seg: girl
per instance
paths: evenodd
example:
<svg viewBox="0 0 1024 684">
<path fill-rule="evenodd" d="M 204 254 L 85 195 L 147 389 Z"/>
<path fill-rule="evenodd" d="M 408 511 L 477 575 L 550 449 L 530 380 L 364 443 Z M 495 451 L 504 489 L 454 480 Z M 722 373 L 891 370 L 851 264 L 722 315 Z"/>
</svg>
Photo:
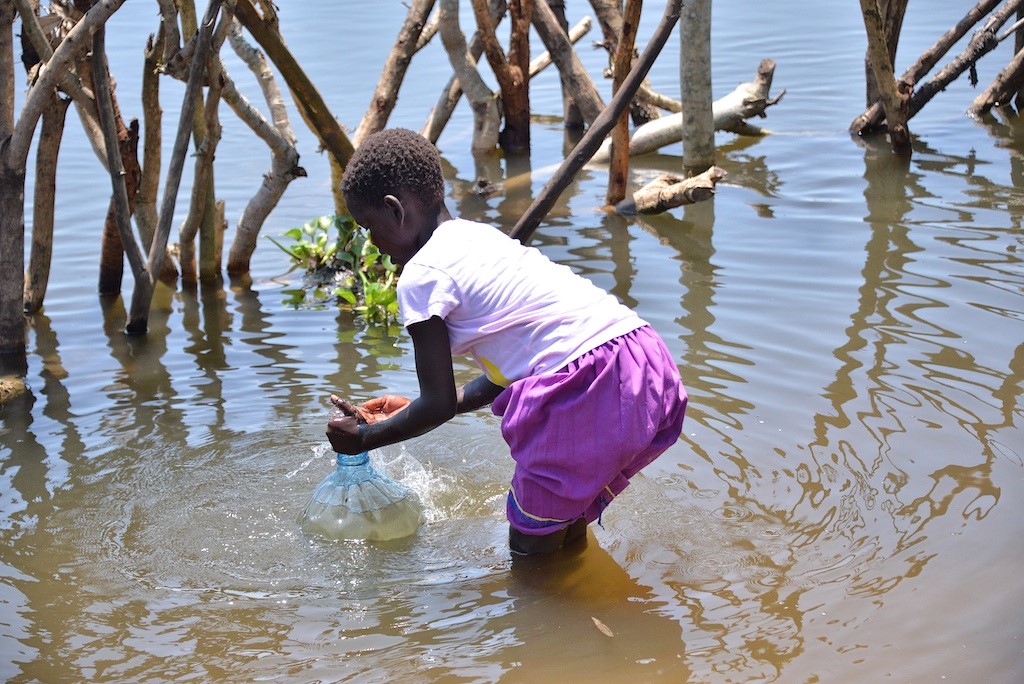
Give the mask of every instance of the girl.
<svg viewBox="0 0 1024 684">
<path fill-rule="evenodd" d="M 658 334 L 632 311 L 586 279 L 488 225 L 452 218 L 444 205 L 444 182 L 436 149 L 418 133 L 394 128 L 367 137 L 348 164 L 341 184 L 351 213 L 381 251 L 404 266 L 397 288 L 401 316 L 413 343 L 420 395 L 414 400 L 388 395 L 358 406 L 332 395 L 342 414 L 329 420 L 327 434 L 333 448 L 340 453 L 357 453 L 424 434 L 460 413 L 492 405 L 516 465 L 505 509 L 510 525 L 509 545 L 514 554 L 547 553 L 585 534 L 587 523 L 597 520 L 608 503 L 627 486 L 629 478 L 672 445 L 681 433 L 687 397 L 676 365 Z M 452 354 L 471 354 L 484 374 L 460 388 L 454 382 Z"/>
</svg>

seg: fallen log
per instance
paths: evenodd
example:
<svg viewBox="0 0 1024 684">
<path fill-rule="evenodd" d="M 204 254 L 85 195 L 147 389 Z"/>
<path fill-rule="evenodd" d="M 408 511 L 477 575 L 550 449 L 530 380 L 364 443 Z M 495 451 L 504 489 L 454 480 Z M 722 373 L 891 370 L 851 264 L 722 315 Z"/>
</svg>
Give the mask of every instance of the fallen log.
<svg viewBox="0 0 1024 684">
<path fill-rule="evenodd" d="M 726 131 L 742 135 L 757 136 L 766 134 L 764 130 L 747 122 L 749 118 L 756 116 L 764 118 L 766 110 L 780 101 L 786 91 L 773 98 L 769 97 L 775 64 L 772 59 L 764 59 L 759 66 L 755 80 L 738 85 L 732 92 L 713 103 L 714 127 L 715 131 Z M 682 142 L 682 113 L 675 113 L 645 124 L 634 131 L 629 148 L 631 157 L 649 153 L 668 145 Z M 609 160 L 610 141 L 605 140 L 591 161 L 603 163 Z"/>
<path fill-rule="evenodd" d="M 664 174 L 614 205 L 616 212 L 625 215 L 641 214 L 646 215 L 662 213 L 672 208 L 708 200 L 714 195 L 717 183 L 727 175 L 723 168 L 713 166 L 700 174 L 685 179 L 671 174 Z"/>
</svg>

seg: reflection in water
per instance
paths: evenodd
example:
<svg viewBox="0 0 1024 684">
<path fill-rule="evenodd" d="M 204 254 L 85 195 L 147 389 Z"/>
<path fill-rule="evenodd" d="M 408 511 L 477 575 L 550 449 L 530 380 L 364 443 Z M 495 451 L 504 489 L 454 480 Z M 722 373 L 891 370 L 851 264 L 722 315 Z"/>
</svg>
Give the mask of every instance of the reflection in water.
<svg viewBox="0 0 1024 684">
<path fill-rule="evenodd" d="M 427 523 L 411 538 L 387 544 L 329 543 L 302 535 L 294 520 L 313 487 L 333 465 L 322 436 L 329 392 L 356 397 L 417 390 L 410 346 L 402 331 L 367 329 L 343 311 L 289 308 L 278 282 L 235 283 L 228 291 L 160 292 L 146 338 L 125 338 L 122 300 L 103 301 L 104 326 L 96 331 L 94 295 L 56 295 L 32 321 L 26 393 L 0 411 L 0 681 L 410 681 L 556 681 L 833 682 L 948 680 L 1020 681 L 1021 522 L 1024 350 L 1021 126 L 1015 118 L 984 124 L 999 153 L 935 135 L 916 141 L 914 159 L 902 163 L 873 140 L 857 146 L 822 134 L 724 142 L 720 162 L 729 174 L 715 201 L 636 221 L 600 212 L 605 174 L 585 168 L 535 235 L 534 245 L 606 287 L 657 325 L 679 361 L 691 398 L 684 438 L 632 483 L 582 549 L 539 566 L 510 562 L 502 502 L 512 467 L 495 418 L 484 410 L 373 458 L 426 502 Z M 456 213 L 508 228 L 551 174 L 550 155 L 539 147 L 536 158 L 505 159 L 501 193 L 486 198 L 471 191 L 478 168 L 445 167 Z M 654 155 L 637 164 L 637 180 L 678 165 L 672 155 Z M 537 139 L 565 143 L 556 125 L 541 124 Z M 455 368 L 461 380 L 474 373 L 468 361 Z"/>
</svg>

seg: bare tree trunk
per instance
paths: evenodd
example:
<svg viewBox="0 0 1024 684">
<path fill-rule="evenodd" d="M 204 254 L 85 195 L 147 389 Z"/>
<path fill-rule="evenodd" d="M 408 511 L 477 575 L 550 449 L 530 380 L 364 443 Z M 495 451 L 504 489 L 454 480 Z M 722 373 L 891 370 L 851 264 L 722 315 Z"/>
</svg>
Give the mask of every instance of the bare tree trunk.
<svg viewBox="0 0 1024 684">
<path fill-rule="evenodd" d="M 681 0 L 668 0 L 663 16 L 648 44 L 608 106 L 592 124 L 516 224 L 509 235 L 525 243 L 578 171 L 588 162 L 621 114 L 626 110 L 674 28 L 679 18 Z"/>
<path fill-rule="evenodd" d="M 117 230 L 116 237 L 129 261 L 134 276 L 137 281 L 148 277 L 142 253 L 132 233 L 131 224 L 132 203 L 126 171 L 122 159 L 122 145 L 111 90 L 105 50 L 105 28 L 101 26 L 93 33 L 92 50 L 92 75 L 100 122 L 104 133 L 106 154 L 110 165 L 110 174 L 113 192 L 113 221 Z M 137 175 L 131 191 L 132 195 L 137 186 Z M 105 233 L 104 246 L 109 241 Z M 120 285 L 120 274 L 118 274 L 118 285 Z M 137 127 L 135 141 L 137 147 Z M 120 257 L 116 263 L 121 263 Z"/>
<path fill-rule="evenodd" d="M 532 22 L 545 46 L 550 53 L 563 79 L 565 86 L 571 94 L 575 103 L 579 107 L 585 121 L 591 124 L 604 109 L 604 105 L 593 82 L 580 61 L 566 35 L 558 23 L 557 19 L 546 0 L 535 0 Z"/>
<path fill-rule="evenodd" d="M 459 80 L 454 74 L 446 86 L 421 130 L 423 136 L 435 144 L 452 114 L 463 93 Z M 592 22 L 589 17 L 584 17 L 569 31 L 569 41 L 574 44 L 590 31 Z M 530 79 L 552 64 L 551 54 L 546 51 L 530 62 L 529 75 Z M 492 0 L 490 16 L 493 22 L 497 22 L 506 10 L 504 0 Z M 474 34 L 469 46 L 470 54 L 474 60 L 478 59 L 483 50 L 478 34 Z"/>
<path fill-rule="evenodd" d="M 238 93 L 230 79 L 225 78 L 224 98 L 236 113 L 269 146 L 271 153 L 271 168 L 264 176 L 260 188 L 245 207 L 237 223 L 234 240 L 229 251 L 226 267 L 229 276 L 238 277 L 248 273 L 259 233 L 267 217 L 276 205 L 292 180 L 307 174 L 298 164 L 300 158 L 296 148 L 296 139 L 291 127 L 283 98 L 267 62 L 259 51 L 244 41 L 236 26 L 228 35 L 235 52 L 254 74 L 260 86 L 272 119 L 272 125 Z"/>
<path fill-rule="evenodd" d="M 201 87 L 213 32 L 213 25 L 220 10 L 221 0 L 210 0 L 197 39 L 182 104 L 178 128 L 168 170 L 159 216 L 159 222 L 143 276 L 136 279 L 126 330 L 127 334 L 145 334 L 148 324 L 148 317 L 156 282 L 155 274 L 160 273 L 166 256 L 166 248 L 185 159 L 191 134 L 196 94 Z"/>
<path fill-rule="evenodd" d="M 0 90 L 0 135 L 0 141 L 6 141 L 14 132 L 15 109 L 14 94 L 14 48 L 13 25 L 15 14 L 14 5 L 5 2 L 0 4 Z"/>
<path fill-rule="evenodd" d="M 436 104 L 432 109 L 420 133 L 435 145 L 463 94 L 462 86 L 457 76 L 453 75 L 444 89 Z M 506 0 L 489 0 L 489 17 L 493 25 L 497 25 L 504 16 L 507 10 Z M 468 48 L 471 60 L 475 63 L 483 53 L 483 45 L 479 30 L 477 30 L 471 39 Z M 441 10 L 439 9 L 438 15 L 440 19 Z"/>
<path fill-rule="evenodd" d="M 99 28 L 93 36 L 93 47 L 90 58 L 79 60 L 76 70 L 84 83 L 91 84 L 101 130 L 108 173 L 117 174 L 124 181 L 129 219 L 134 210 L 135 201 L 141 170 L 138 160 L 138 125 L 136 121 L 126 126 L 117 100 L 105 53 L 97 57 L 97 43 L 104 44 L 104 31 Z M 101 296 L 116 296 L 120 294 L 123 276 L 125 252 L 123 227 L 119 223 L 119 208 L 116 189 L 111 197 L 102 230 L 100 257 L 98 271 L 98 291 Z M 76 0 L 75 5 L 83 12 L 88 10 L 89 4 L 86 0 Z M 109 110 L 103 112 L 108 102 L 100 102 L 100 93 L 109 100 Z M 104 116 L 107 112 L 112 117 L 110 122 L 104 121 Z M 109 138 L 113 131 L 115 146 L 111 146 Z M 117 159 L 110 159 L 111 149 L 117 153 Z M 106 79 L 106 83 L 97 83 L 101 76 Z M 127 235 L 134 241 L 129 227 Z M 108 128 L 107 123 L 112 123 L 113 128 Z"/>
<path fill-rule="evenodd" d="M 711 0 L 684 0 L 680 24 L 680 73 L 682 116 L 683 170 L 686 175 L 700 174 L 715 163 L 714 119 L 712 96 L 711 33 Z"/>
<path fill-rule="evenodd" d="M 219 119 L 220 87 L 212 84 L 207 99 L 207 110 L 209 114 L 207 121 L 207 137 L 204 163 L 209 167 L 210 189 L 206 197 L 203 219 L 200 224 L 199 243 L 199 259 L 198 270 L 200 282 L 205 286 L 220 287 L 223 283 L 223 276 L 221 268 L 221 256 L 223 252 L 223 241 L 224 231 L 223 226 L 224 204 L 222 200 L 217 200 L 214 192 L 215 184 L 215 173 L 213 163 L 222 133 L 222 129 Z"/>
<path fill-rule="evenodd" d="M 530 111 L 528 87 L 529 55 L 529 27 L 533 8 L 531 0 L 510 0 L 509 11 L 511 23 L 509 53 L 507 59 L 497 40 L 494 24 L 490 21 L 487 0 L 471 0 L 483 48 L 500 88 L 504 114 L 505 126 L 499 136 L 499 143 L 504 150 L 511 153 L 529 152 L 530 143 Z"/>
<path fill-rule="evenodd" d="M 197 282 L 218 286 L 222 283 L 219 255 L 222 251 L 220 241 L 223 235 L 217 215 L 213 163 L 222 132 L 219 116 L 219 109 L 224 80 L 219 53 L 233 19 L 223 15 L 212 38 L 208 61 L 205 66 L 209 88 L 205 103 L 200 95 L 196 100 L 197 113 L 194 118 L 195 159 L 193 187 L 188 214 L 179 231 L 179 255 L 183 285 L 195 286 Z M 199 238 L 199 258 L 197 264 L 195 243 L 197 234 Z"/>
<path fill-rule="evenodd" d="M 867 35 L 869 60 L 875 77 L 875 84 L 879 91 L 889 133 L 891 147 L 894 153 L 908 157 L 912 151 L 910 135 L 907 125 L 907 99 L 909 92 L 905 86 L 898 86 L 894 80 L 893 67 L 886 42 L 885 31 L 877 0 L 860 0 Z"/>
<path fill-rule="evenodd" d="M 560 75 L 563 104 L 563 121 L 566 128 L 572 130 L 579 130 L 583 128 L 585 123 L 581 112 L 574 100 L 569 88 Z M 569 25 L 565 10 L 565 0 L 549 0 L 548 3 L 556 18 L 558 24 L 563 33 L 569 34 Z"/>
<path fill-rule="evenodd" d="M 157 36 L 150 35 L 145 52 L 141 91 L 141 99 L 143 114 L 143 148 L 141 174 L 138 186 L 134 216 L 144 250 L 148 253 L 152 246 L 158 221 L 157 210 L 162 154 L 162 111 L 159 100 L 159 67 L 165 44 L 165 31 L 161 30 Z M 168 284 L 176 283 L 178 273 L 172 259 L 169 254 L 165 259 L 159 280 Z"/>
<path fill-rule="evenodd" d="M 12 168 L 0 162 L 0 241 L 0 355 L 25 353 L 25 318 L 23 308 L 24 263 L 24 203 L 25 173 L 23 168 Z M 0 50 L 5 48 L 0 43 Z"/>
<path fill-rule="evenodd" d="M 604 37 L 603 45 L 612 56 L 616 53 L 618 38 L 622 31 L 621 25 L 623 20 L 620 0 L 590 0 L 590 4 L 596 15 Z M 652 100 L 657 97 L 652 91 L 649 83 L 646 79 L 638 91 L 637 98 L 631 103 L 630 111 L 633 124 L 639 126 L 659 118 L 660 114 L 657 110 L 658 105 Z M 635 49 L 631 64 L 636 61 L 637 53 Z M 680 107 L 669 111 L 682 111 Z"/>
<path fill-rule="evenodd" d="M 91 92 L 84 88 L 74 68 L 65 68 L 57 77 L 59 87 L 71 97 L 88 140 L 102 166 L 107 169 L 107 161 L 104 150 L 104 144 L 97 113 L 95 100 Z M 29 0 L 14 0 L 22 19 L 23 41 L 27 37 L 40 62 L 47 62 L 53 56 L 53 50 L 42 30 L 35 12 L 29 4 Z M 88 10 L 90 6 L 84 5 L 83 12 Z M 80 49 L 84 50 L 86 46 L 81 44 Z M 73 58 L 79 58 L 78 53 Z"/>
<path fill-rule="evenodd" d="M 24 264 L 24 202 L 26 163 L 37 123 L 48 103 L 60 77 L 68 73 L 68 66 L 81 49 L 89 44 L 91 33 L 118 9 L 125 0 L 104 0 L 91 8 L 47 59 L 46 67 L 41 70 L 26 97 L 18 121 L 14 122 L 14 87 L 13 32 L 14 6 L 9 2 L 0 3 L 0 117 L 0 166 L 0 354 L 23 356 L 25 352 L 25 319 L 23 307 L 25 269 Z"/>
<path fill-rule="evenodd" d="M 879 0 L 879 8 L 882 15 L 885 39 L 890 62 L 894 64 L 897 52 L 899 40 L 908 0 Z M 879 100 L 880 96 L 874 74 L 867 53 L 865 59 L 866 83 L 866 101 L 868 105 Z"/>
<path fill-rule="evenodd" d="M 300 114 L 331 158 L 332 183 L 336 212 L 340 214 L 347 213 L 344 197 L 340 190 L 340 180 L 344 169 L 354 152 L 354 147 L 326 105 L 318 91 L 285 45 L 274 20 L 269 22 L 259 16 L 249 0 L 237 0 L 235 15 L 243 26 L 247 29 L 278 69 L 291 91 Z"/>
<path fill-rule="evenodd" d="M 626 195 L 629 160 L 629 116 L 627 111 L 622 113 L 612 129 L 610 148 L 609 177 L 606 195 L 606 204 L 613 205 L 624 199 Z M 632 64 L 636 36 L 641 13 L 641 2 L 637 0 L 627 0 L 621 25 L 621 33 L 618 37 L 613 62 L 613 94 L 618 91 Z"/>
<path fill-rule="evenodd" d="M 480 76 L 468 51 L 464 35 L 459 25 L 457 0 L 441 0 L 440 9 L 441 37 L 453 69 L 471 105 L 474 115 L 474 132 L 471 148 L 474 155 L 491 153 L 497 148 L 498 142 L 500 119 L 496 97 Z"/>
<path fill-rule="evenodd" d="M 52 260 L 53 242 L 55 189 L 57 161 L 66 119 L 66 113 L 70 102 L 54 93 L 51 102 L 43 111 L 40 135 L 36 153 L 36 172 L 34 186 L 32 240 L 28 272 L 25 279 L 24 306 L 26 313 L 34 313 L 40 309 L 45 298 Z"/>
<path fill-rule="evenodd" d="M 1020 27 L 1014 32 L 1015 38 L 1014 54 L 1019 54 L 1024 47 L 1024 27 Z M 1024 106 L 1024 85 L 1015 93 L 1014 104 L 1019 112 Z M 1017 18 L 1018 24 L 1024 21 L 1024 9 L 1018 9 L 1017 14 Z"/>
<path fill-rule="evenodd" d="M 353 144 L 357 147 L 367 136 L 384 128 L 397 101 L 398 92 L 406 71 L 417 48 L 418 40 L 429 15 L 435 4 L 435 0 L 413 0 L 405 21 L 394 45 L 386 61 L 369 107 L 359 124 L 353 139 Z"/>
<path fill-rule="evenodd" d="M 899 80 L 906 87 L 912 89 L 938 62 L 955 43 L 966 34 L 968 30 L 992 11 L 1003 0 L 981 0 L 956 25 L 949 30 L 930 48 L 924 52 L 912 66 L 903 73 Z M 1006 6 L 995 13 L 972 39 L 965 53 L 975 54 L 979 57 L 985 52 L 995 47 L 994 34 L 1007 19 L 1010 11 L 1016 11 L 1024 4 L 1024 0 L 1009 0 Z M 852 122 L 849 129 L 852 134 L 860 135 L 878 127 L 883 121 L 883 110 L 880 102 L 876 102 Z M 968 66 L 959 67 L 953 65 L 962 62 L 959 58 L 942 72 L 942 78 L 929 87 L 934 89 L 924 102 L 943 88 Z M 916 112 L 913 102 L 918 97 L 914 94 L 911 98 L 909 118 Z M 988 50 L 983 50 L 985 45 L 989 45 Z"/>
</svg>

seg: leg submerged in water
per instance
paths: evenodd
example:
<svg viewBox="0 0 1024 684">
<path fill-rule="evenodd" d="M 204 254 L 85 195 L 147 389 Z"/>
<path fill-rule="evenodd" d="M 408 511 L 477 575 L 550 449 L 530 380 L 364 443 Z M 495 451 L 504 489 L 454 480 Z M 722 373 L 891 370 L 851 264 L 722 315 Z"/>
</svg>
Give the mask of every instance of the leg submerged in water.
<svg viewBox="0 0 1024 684">
<path fill-rule="evenodd" d="M 555 552 L 565 544 L 573 542 L 586 535 L 587 522 L 585 518 L 580 518 L 568 526 L 550 534 L 542 535 L 527 535 L 512 527 L 509 528 L 509 547 L 513 554 L 521 555 L 542 554 L 547 554 Z"/>
</svg>

